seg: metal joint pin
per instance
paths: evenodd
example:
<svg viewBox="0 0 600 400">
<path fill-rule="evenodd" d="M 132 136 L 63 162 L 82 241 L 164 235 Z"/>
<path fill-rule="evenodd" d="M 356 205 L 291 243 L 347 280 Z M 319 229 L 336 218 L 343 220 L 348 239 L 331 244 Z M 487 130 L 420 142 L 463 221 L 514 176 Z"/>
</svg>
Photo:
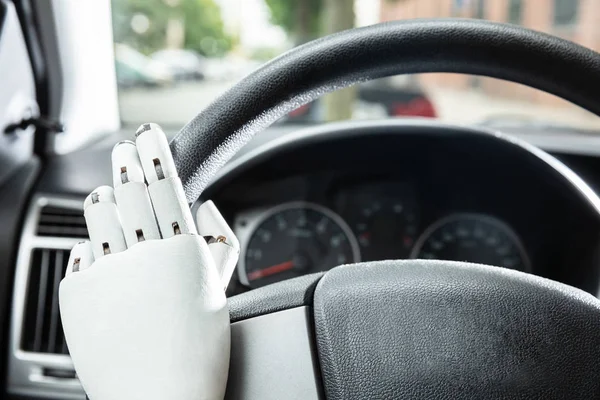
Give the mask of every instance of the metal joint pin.
<svg viewBox="0 0 600 400">
<path fill-rule="evenodd" d="M 81 258 L 75 258 L 73 263 L 72 270 L 74 272 L 78 272 L 79 270 Z"/>
<path fill-rule="evenodd" d="M 136 131 L 135 136 L 136 138 L 143 133 L 147 131 L 151 130 L 151 125 L 147 123 L 145 124 L 144 124 Z"/>
<path fill-rule="evenodd" d="M 138 229 L 134 232 L 136 232 L 136 234 L 138 242 L 145 241 L 145 238 L 143 234 L 143 230 L 142 229 Z"/>
<path fill-rule="evenodd" d="M 108 242 L 104 242 L 103 244 L 102 242 L 103 251 L 104 255 L 110 254 L 111 252 L 110 247 Z"/>
<path fill-rule="evenodd" d="M 204 236 L 204 238 L 207 243 L 207 244 L 220 243 L 227 244 L 226 241 L 227 240 L 225 236 L 220 235 L 216 237 L 212 236 Z"/>
<path fill-rule="evenodd" d="M 128 182 L 129 182 L 127 170 L 127 168 L 128 167 L 124 166 L 120 168 L 121 175 L 120 173 L 121 181 L 124 184 Z"/>
<path fill-rule="evenodd" d="M 173 230 L 175 235 L 177 235 L 181 234 L 181 231 L 178 222 L 173 222 L 172 224 Z"/>
<path fill-rule="evenodd" d="M 97 192 L 93 192 L 91 195 L 92 204 L 95 204 L 99 202 L 99 194 Z"/>
<path fill-rule="evenodd" d="M 160 180 L 165 179 L 164 172 L 160 161 L 158 158 L 154 158 L 153 161 L 158 180 Z"/>
</svg>

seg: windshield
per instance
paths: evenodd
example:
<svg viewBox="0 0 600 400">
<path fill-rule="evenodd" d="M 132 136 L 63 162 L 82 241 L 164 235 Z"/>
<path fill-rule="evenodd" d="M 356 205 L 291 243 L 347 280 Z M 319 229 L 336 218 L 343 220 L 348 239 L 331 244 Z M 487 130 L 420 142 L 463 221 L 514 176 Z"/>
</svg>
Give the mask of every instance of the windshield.
<svg viewBox="0 0 600 400">
<path fill-rule="evenodd" d="M 395 20 L 446 17 L 477 18 L 516 24 L 566 38 L 596 50 L 600 50 L 600 1 L 591 0 L 268 0 L 112 0 L 112 6 L 116 69 L 121 117 L 126 126 L 152 121 L 174 129 L 181 127 L 226 89 L 266 61 L 297 45 L 327 34 L 354 27 Z M 517 84 L 483 77 L 452 74 L 420 74 L 387 78 L 363 84 L 331 94 L 291 112 L 278 123 L 285 124 L 307 124 L 325 121 L 398 117 L 419 117 L 436 118 L 455 123 L 482 123 L 553 126 L 600 129 L 600 118 L 554 96 Z"/>
</svg>

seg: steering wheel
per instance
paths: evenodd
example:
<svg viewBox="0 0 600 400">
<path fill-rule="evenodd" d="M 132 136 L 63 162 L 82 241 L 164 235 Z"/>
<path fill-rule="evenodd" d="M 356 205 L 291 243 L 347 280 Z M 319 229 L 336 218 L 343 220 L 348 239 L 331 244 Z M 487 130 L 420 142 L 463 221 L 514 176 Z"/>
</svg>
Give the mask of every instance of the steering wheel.
<svg viewBox="0 0 600 400">
<path fill-rule="evenodd" d="M 600 300 L 575 288 L 525 273 L 463 262 L 404 260 L 350 265 L 272 285 L 229 299 L 232 323 L 232 355 L 228 393 L 229 398 L 309 398 L 346 399 L 404 398 L 594 398 L 600 396 Z M 417 20 L 381 24 L 331 35 L 299 47 L 280 56 L 242 80 L 186 125 L 170 144 L 189 202 L 195 201 L 219 169 L 256 133 L 288 112 L 322 94 L 365 80 L 403 73 L 450 72 L 483 75 L 517 82 L 557 95 L 600 116 L 600 55 L 570 42 L 515 26 L 471 20 Z"/>
</svg>

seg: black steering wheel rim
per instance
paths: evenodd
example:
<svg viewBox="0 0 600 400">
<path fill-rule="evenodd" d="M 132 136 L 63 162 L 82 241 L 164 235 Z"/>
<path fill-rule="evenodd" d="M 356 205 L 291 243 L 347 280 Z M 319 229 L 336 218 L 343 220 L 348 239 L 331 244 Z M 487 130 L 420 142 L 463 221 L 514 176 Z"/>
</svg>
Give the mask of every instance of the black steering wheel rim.
<svg viewBox="0 0 600 400">
<path fill-rule="evenodd" d="M 301 329 L 310 339 L 306 351 L 315 353 L 313 368 L 327 399 L 406 398 L 593 398 L 600 397 L 600 374 L 596 365 L 600 355 L 600 301 L 578 289 L 527 274 L 488 266 L 442 261 L 404 260 L 337 267 L 327 273 L 309 276 L 249 292 L 245 298 L 232 299 L 232 303 L 259 304 L 266 298 L 273 302 L 295 301 L 307 319 Z M 596 99 L 600 80 L 600 54 L 567 41 L 515 26 L 470 20 L 418 20 L 388 23 L 339 33 L 307 44 L 282 55 L 242 80 L 196 117 L 174 138 L 171 147 L 189 202 L 195 201 L 217 172 L 253 135 L 290 111 L 324 93 L 361 81 L 395 74 L 425 72 L 451 72 L 483 75 L 521 83 L 557 95 L 600 116 L 600 101 Z M 240 334 L 233 323 L 232 380 L 238 387 L 227 391 L 237 398 L 239 385 L 248 385 L 249 370 L 240 365 L 252 363 L 252 357 L 243 358 L 252 347 L 246 333 Z M 268 330 L 273 319 L 252 321 L 250 332 L 262 324 Z M 254 319 L 275 315 L 273 306 Z M 245 346 L 235 345 L 240 337 Z M 257 379 L 262 386 L 270 383 Z"/>
<path fill-rule="evenodd" d="M 325 93 L 363 81 L 398 74 L 433 72 L 449 72 L 482 75 L 520 83 L 561 97 L 600 116 L 600 101 L 596 88 L 600 86 L 600 54 L 565 40 L 516 26 L 476 20 L 416 20 L 386 23 L 342 32 L 297 47 L 266 64 L 239 82 L 200 113 L 181 130 L 171 143 L 171 148 L 189 203 L 196 200 L 220 168 L 256 133 L 262 130 L 287 113 Z"/>
</svg>

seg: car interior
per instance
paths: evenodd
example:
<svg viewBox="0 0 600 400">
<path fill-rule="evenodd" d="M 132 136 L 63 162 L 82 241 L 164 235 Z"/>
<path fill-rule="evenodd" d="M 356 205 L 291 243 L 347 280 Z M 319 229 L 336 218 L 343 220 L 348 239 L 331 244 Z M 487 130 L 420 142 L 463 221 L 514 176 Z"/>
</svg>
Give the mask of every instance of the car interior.
<svg viewBox="0 0 600 400">
<path fill-rule="evenodd" d="M 572 41 L 496 19 L 464 14 L 463 6 L 477 14 L 485 3 L 526 4 L 534 15 L 540 2 L 447 1 L 464 18 L 406 19 L 380 11 L 396 7 L 403 12 L 412 1 L 380 1 L 376 22 L 305 43 L 267 62 L 234 72 L 235 78 L 211 78 L 209 52 L 195 58 L 185 53 L 185 66 L 160 49 L 177 71 L 167 74 L 156 56 L 138 71 L 126 56 L 116 59 L 118 0 L 82 4 L 72 1 L 0 0 L 0 242 L 1 396 L 8 399 L 85 399 L 62 331 L 57 289 L 66 271 L 70 248 L 88 237 L 82 206 L 86 195 L 99 186 L 111 183 L 110 157 L 114 143 L 131 138 L 142 121 L 124 113 L 127 98 L 140 105 L 134 112 L 160 122 L 171 140 L 171 147 L 192 211 L 206 200 L 214 201 L 240 241 L 241 254 L 227 291 L 232 325 L 232 351 L 227 398 L 600 398 L 596 363 L 600 306 L 592 301 L 600 292 L 600 101 L 600 56 L 592 45 Z M 482 86 L 479 76 L 518 83 L 541 92 L 479 121 L 446 120 L 428 88 L 426 73 L 463 74 L 469 87 Z M 332 102 L 320 96 L 357 84 L 355 114 L 373 112 L 377 118 L 328 118 Z M 533 118 L 511 118 L 520 108 L 533 110 L 547 92 L 554 96 L 548 111 Z M 560 114 L 554 95 L 569 102 L 575 116 L 567 122 L 550 120 Z M 470 116 L 479 105 L 450 97 L 450 108 Z M 593 8 L 589 21 L 600 22 L 600 8 L 581 0 L 578 16 Z M 191 99 L 193 87 L 205 105 L 185 100 L 164 117 L 176 97 Z M 135 11 L 130 27 L 152 24 Z M 410 83 L 395 84 L 389 76 L 411 75 Z M 164 93 L 164 103 L 152 103 L 158 92 Z M 376 3 L 358 1 L 357 11 Z M 217 2 L 224 11 L 236 1 Z M 188 117 L 182 109 L 196 110 Z"/>
</svg>

